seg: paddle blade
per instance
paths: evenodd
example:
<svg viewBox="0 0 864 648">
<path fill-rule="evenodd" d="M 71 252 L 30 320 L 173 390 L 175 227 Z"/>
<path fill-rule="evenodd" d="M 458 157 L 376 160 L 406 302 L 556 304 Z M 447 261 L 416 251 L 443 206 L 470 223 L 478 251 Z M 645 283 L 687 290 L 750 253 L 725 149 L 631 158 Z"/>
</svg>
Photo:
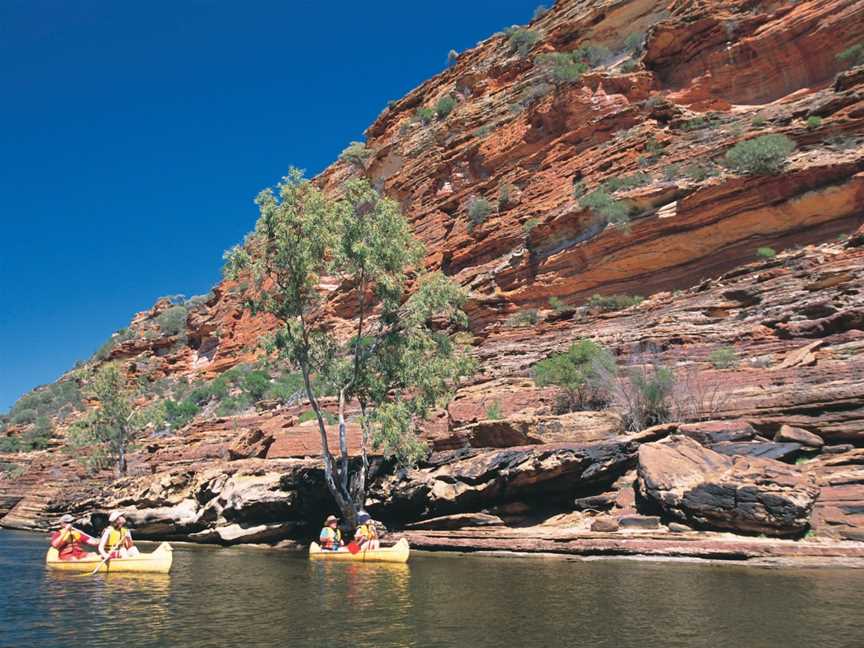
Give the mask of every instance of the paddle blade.
<svg viewBox="0 0 864 648">
<path fill-rule="evenodd" d="M 361 550 L 360 546 L 355 542 L 353 541 L 349 543 L 348 542 L 347 549 L 348 549 L 350 553 L 355 554 L 359 553 Z"/>
</svg>

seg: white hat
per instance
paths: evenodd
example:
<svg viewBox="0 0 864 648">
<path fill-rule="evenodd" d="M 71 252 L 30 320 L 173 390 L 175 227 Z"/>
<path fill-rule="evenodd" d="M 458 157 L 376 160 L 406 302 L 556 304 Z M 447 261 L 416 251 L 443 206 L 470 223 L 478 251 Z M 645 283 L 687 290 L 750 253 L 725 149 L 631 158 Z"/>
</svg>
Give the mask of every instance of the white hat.
<svg viewBox="0 0 864 648">
<path fill-rule="evenodd" d="M 63 515 L 60 519 L 60 523 L 70 523 L 74 522 L 74 518 L 70 513 L 69 515 L 68 513 Z"/>
<path fill-rule="evenodd" d="M 119 518 L 123 516 L 123 512 L 121 511 L 116 510 L 111 512 L 108 519 L 110 524 L 114 522 Z"/>
</svg>

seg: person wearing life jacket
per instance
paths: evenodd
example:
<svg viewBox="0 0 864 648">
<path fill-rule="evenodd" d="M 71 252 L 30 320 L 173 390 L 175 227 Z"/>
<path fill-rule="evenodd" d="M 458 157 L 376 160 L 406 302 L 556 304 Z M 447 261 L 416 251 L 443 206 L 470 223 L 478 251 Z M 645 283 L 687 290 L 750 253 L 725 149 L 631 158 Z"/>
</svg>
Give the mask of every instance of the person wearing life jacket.
<svg viewBox="0 0 864 648">
<path fill-rule="evenodd" d="M 355 532 L 354 540 L 360 547 L 362 551 L 378 549 L 380 545 L 375 527 L 370 515 L 364 511 L 360 511 L 358 515 L 358 526 Z"/>
<path fill-rule="evenodd" d="M 139 554 L 138 550 L 134 545 L 130 531 L 125 526 L 126 521 L 122 512 L 118 511 L 113 511 L 109 516 L 109 525 L 104 531 L 100 540 L 98 549 L 100 555 L 104 558 L 123 558 L 135 556 Z"/>
<path fill-rule="evenodd" d="M 52 533 L 50 541 L 51 546 L 58 550 L 58 555 L 61 560 L 78 560 L 86 557 L 90 554 L 81 547 L 81 543 L 92 546 L 98 546 L 99 541 L 85 533 L 73 527 L 74 519 L 72 515 L 66 514 L 60 518 L 60 529 Z"/>
<path fill-rule="evenodd" d="M 335 551 L 344 545 L 340 529 L 338 527 L 338 519 L 333 515 L 329 515 L 325 521 L 325 524 L 320 533 L 319 540 L 322 549 Z"/>
</svg>

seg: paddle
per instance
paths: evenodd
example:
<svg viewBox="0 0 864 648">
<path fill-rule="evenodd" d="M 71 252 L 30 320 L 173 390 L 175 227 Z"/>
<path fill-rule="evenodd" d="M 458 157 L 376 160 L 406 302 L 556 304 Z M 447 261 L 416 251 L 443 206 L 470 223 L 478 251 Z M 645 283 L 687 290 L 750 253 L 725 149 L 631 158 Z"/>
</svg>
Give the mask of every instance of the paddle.
<svg viewBox="0 0 864 648">
<path fill-rule="evenodd" d="M 361 547 L 354 541 L 352 541 L 347 544 L 347 548 L 350 553 L 354 555 L 355 555 L 361 551 Z"/>
<path fill-rule="evenodd" d="M 103 564 L 107 563 L 111 556 L 111 552 L 109 552 L 97 566 L 93 571 L 88 574 L 87 575 L 91 576 L 96 574 L 99 570 Z"/>
</svg>

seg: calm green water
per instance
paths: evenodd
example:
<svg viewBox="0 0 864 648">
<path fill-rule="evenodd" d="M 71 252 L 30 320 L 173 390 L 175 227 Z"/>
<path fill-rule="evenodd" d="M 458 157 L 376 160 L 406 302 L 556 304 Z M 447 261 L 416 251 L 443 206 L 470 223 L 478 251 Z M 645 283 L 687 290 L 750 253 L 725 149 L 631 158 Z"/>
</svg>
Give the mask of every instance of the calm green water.
<svg viewBox="0 0 864 648">
<path fill-rule="evenodd" d="M 619 561 L 576 562 L 534 559 L 462 558 L 450 555 L 419 555 L 406 566 L 365 564 L 321 564 L 285 554 L 252 549 L 176 547 L 171 575 L 122 575 L 83 577 L 47 572 L 44 567 L 45 539 L 36 535 L 0 531 L 0 646 L 28 647 L 236 647 L 283 646 L 295 648 L 328 646 L 509 647 L 554 646 L 668 648 L 778 647 L 785 648 L 864 647 L 864 570 L 805 569 L 773 570 L 724 565 Z"/>
</svg>

